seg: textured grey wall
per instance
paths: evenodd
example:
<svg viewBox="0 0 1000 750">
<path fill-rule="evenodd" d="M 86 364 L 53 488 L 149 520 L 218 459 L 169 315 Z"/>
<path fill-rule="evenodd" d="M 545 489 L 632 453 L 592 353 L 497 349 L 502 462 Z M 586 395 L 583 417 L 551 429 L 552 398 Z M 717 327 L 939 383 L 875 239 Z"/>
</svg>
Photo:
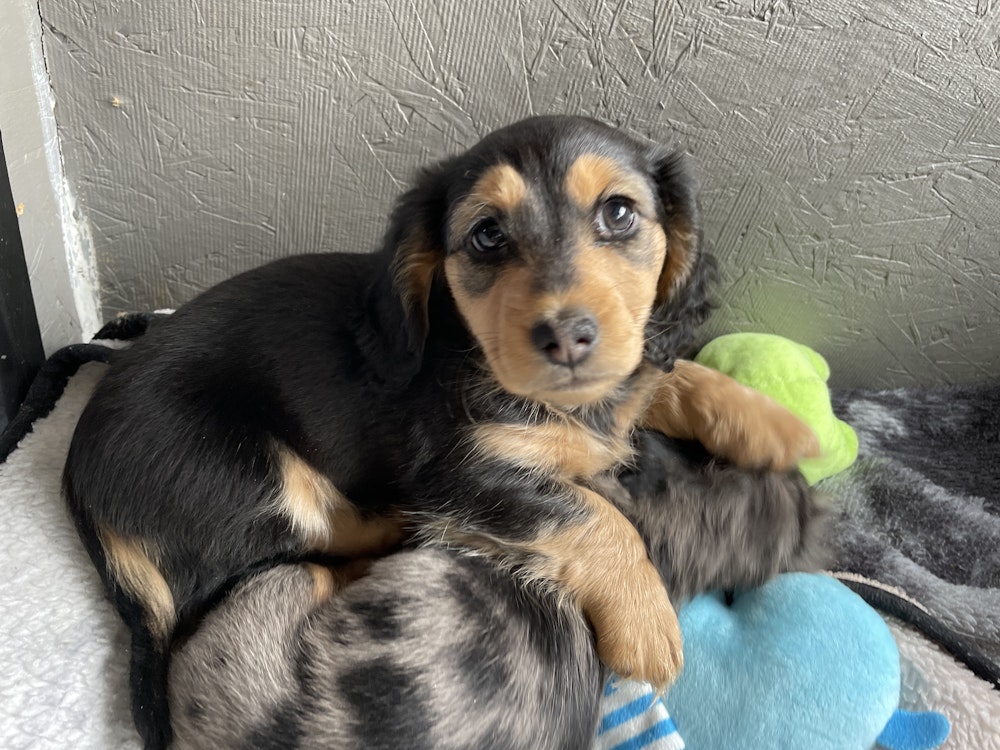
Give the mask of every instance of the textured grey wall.
<svg viewBox="0 0 1000 750">
<path fill-rule="evenodd" d="M 440 0 L 333 0 L 126 2 L 119 0 L 41 0 L 47 55 L 69 174 L 74 177 L 92 227 L 106 312 L 179 304 L 215 281 L 283 254 L 324 249 L 368 250 L 377 241 L 387 209 L 417 165 L 470 144 L 489 129 L 530 113 L 584 112 L 693 152 L 702 178 L 707 235 L 725 267 L 724 305 L 714 329 L 780 332 L 817 348 L 831 360 L 836 385 L 896 385 L 1000 378 L 1000 7 L 990 0 L 896 0 L 892 2 L 752 0 L 681 4 L 672 0 L 552 0 L 463 3 Z"/>
</svg>

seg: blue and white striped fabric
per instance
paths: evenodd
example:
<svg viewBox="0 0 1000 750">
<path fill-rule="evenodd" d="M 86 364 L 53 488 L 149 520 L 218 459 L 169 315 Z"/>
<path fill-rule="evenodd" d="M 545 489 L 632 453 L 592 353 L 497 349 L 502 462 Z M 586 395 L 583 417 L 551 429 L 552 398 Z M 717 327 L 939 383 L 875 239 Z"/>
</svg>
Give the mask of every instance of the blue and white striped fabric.
<svg viewBox="0 0 1000 750">
<path fill-rule="evenodd" d="M 602 704 L 602 718 L 594 744 L 594 750 L 684 750 L 684 743 L 667 711 L 664 701 L 656 695 L 650 684 L 625 680 L 612 676 L 606 682 Z"/>
</svg>

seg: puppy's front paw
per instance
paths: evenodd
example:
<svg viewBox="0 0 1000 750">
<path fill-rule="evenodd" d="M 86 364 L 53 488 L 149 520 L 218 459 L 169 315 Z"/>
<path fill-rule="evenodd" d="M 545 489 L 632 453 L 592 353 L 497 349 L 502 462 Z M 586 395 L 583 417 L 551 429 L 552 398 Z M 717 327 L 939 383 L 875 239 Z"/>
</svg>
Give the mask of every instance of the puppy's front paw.
<svg viewBox="0 0 1000 750">
<path fill-rule="evenodd" d="M 729 404 L 739 403 L 739 408 L 717 415 L 700 438 L 703 445 L 713 453 L 726 458 L 741 468 L 786 472 L 794 469 L 802 459 L 818 456 L 820 451 L 817 437 L 809 426 L 788 409 L 770 398 L 746 387 L 740 397 Z"/>
<path fill-rule="evenodd" d="M 598 654 L 604 663 L 621 677 L 648 682 L 661 689 L 672 683 L 680 673 L 683 664 L 682 637 L 676 613 L 668 598 L 661 579 L 651 564 L 647 560 L 634 577 L 622 578 L 614 596 L 610 598 L 598 609 L 590 614 L 596 637 Z"/>
<path fill-rule="evenodd" d="M 802 459 L 820 455 L 818 441 L 812 430 L 793 413 L 776 401 L 722 373 L 690 361 L 678 360 L 673 373 L 662 376 L 652 401 L 643 418 L 644 426 L 658 430 L 671 437 L 696 440 L 712 453 L 726 459 L 743 469 L 766 469 L 778 472 L 791 471 Z"/>
<path fill-rule="evenodd" d="M 770 444 L 764 451 L 767 460 L 764 465 L 772 471 L 785 472 L 794 469 L 802 459 L 820 456 L 820 446 L 815 432 L 799 418 L 779 405 L 777 409 L 769 413 L 763 435 Z"/>
</svg>

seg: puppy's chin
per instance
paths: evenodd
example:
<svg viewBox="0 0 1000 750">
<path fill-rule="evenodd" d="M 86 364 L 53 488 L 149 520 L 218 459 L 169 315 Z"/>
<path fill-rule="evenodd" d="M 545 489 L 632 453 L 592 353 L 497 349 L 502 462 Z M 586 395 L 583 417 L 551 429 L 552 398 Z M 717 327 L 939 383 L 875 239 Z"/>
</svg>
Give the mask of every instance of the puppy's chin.
<svg viewBox="0 0 1000 750">
<path fill-rule="evenodd" d="M 596 403 L 608 398 L 621 381 L 620 377 L 610 381 L 604 381 L 586 386 L 548 390 L 541 390 L 526 395 L 533 400 L 564 409 L 570 409 Z"/>
<path fill-rule="evenodd" d="M 515 368 L 506 367 L 503 356 L 494 361 L 488 356 L 495 377 L 503 389 L 514 395 L 561 408 L 569 409 L 599 402 L 609 397 L 639 365 L 639 358 L 634 362 L 616 362 L 613 367 L 603 367 L 597 362 L 595 366 L 585 365 L 572 371 L 567 368 L 551 365 L 538 356 L 538 362 L 529 367 L 522 366 Z"/>
</svg>

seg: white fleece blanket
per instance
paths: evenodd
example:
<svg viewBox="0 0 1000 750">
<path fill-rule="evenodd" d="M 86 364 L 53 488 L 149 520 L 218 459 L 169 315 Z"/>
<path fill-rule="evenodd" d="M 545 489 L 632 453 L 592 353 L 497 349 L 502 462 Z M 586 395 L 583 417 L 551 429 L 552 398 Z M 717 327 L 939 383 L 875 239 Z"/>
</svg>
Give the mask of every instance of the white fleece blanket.
<svg viewBox="0 0 1000 750">
<path fill-rule="evenodd" d="M 74 424 L 105 366 L 88 363 L 72 379 L 52 415 L 35 423 L 34 428 L 0 468 L 0 571 L 0 633 L 0 746 L 8 750 L 140 748 L 128 713 L 127 662 L 127 633 L 105 596 L 99 578 L 86 553 L 60 496 L 60 478 Z"/>
<path fill-rule="evenodd" d="M 138 748 L 140 744 L 132 728 L 128 708 L 127 683 L 128 648 L 125 629 L 102 592 L 101 584 L 78 538 L 60 496 L 60 475 L 74 424 L 104 366 L 88 363 L 74 376 L 52 414 L 39 420 L 0 468 L 0 633 L 0 748 L 7 750 L 101 750 Z M 897 624 L 894 628 L 903 661 L 903 708 L 940 710 L 950 718 L 954 730 L 944 747 L 954 750 L 1000 750 L 1000 695 L 917 633 Z"/>
</svg>

